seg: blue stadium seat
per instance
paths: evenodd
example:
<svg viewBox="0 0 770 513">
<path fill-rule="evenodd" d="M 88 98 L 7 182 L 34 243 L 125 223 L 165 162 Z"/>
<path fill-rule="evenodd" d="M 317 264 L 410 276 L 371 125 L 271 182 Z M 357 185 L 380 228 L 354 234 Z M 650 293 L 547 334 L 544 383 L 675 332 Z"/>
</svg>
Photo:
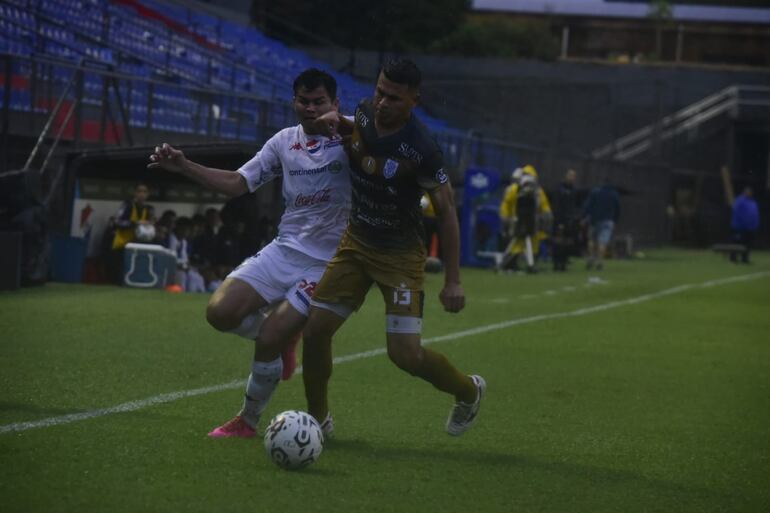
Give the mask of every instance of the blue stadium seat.
<svg viewBox="0 0 770 513">
<path fill-rule="evenodd" d="M 37 49 L 58 59 L 78 61 L 81 57 L 116 66 L 118 70 L 128 75 L 197 87 L 220 89 L 227 92 L 240 91 L 282 101 L 292 98 L 292 81 L 297 73 L 310 66 L 324 68 L 324 64 L 255 30 L 193 10 L 177 3 L 167 3 L 162 0 L 140 0 L 142 4 L 187 28 L 190 32 L 167 26 L 162 20 L 142 16 L 130 6 L 117 4 L 104 0 L 40 0 L 37 5 L 41 13 L 39 32 L 35 34 L 36 22 L 26 0 L 5 0 L 0 6 L 0 51 L 23 56 L 33 55 Z M 172 87 L 165 91 L 156 91 L 152 125 L 181 132 L 205 131 L 205 122 L 194 122 L 200 101 L 184 90 Z M 222 137 L 233 138 L 238 136 L 237 119 L 241 119 L 240 139 L 254 141 L 258 134 L 253 116 L 257 108 L 256 104 L 238 111 L 233 104 L 222 108 L 220 126 Z M 372 84 L 363 84 L 344 74 L 335 73 L 339 86 L 339 94 L 344 112 L 351 113 L 360 99 L 371 94 Z M 147 91 L 138 85 L 131 92 L 130 117 L 132 126 L 143 126 L 146 122 Z M 292 110 L 272 109 L 269 124 L 278 127 L 294 122 Z M 86 81 L 85 98 L 87 105 L 101 102 L 101 82 Z M 418 109 L 418 116 L 431 128 L 438 131 L 451 130 L 445 123 Z M 55 68 L 54 81 L 60 88 L 69 80 L 72 71 Z M 17 90 L 12 103 L 20 109 L 29 108 L 29 98 Z M 194 34 L 221 49 L 213 51 L 189 35 Z M 107 14 L 109 41 L 101 40 Z"/>
</svg>

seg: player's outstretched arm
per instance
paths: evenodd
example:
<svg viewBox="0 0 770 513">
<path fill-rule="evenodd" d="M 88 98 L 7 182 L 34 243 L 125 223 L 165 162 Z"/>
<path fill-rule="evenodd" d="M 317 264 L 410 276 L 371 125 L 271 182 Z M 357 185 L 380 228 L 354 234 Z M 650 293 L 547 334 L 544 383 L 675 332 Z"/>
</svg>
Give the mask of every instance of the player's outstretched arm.
<svg viewBox="0 0 770 513">
<path fill-rule="evenodd" d="M 239 196 L 249 191 L 244 177 L 235 172 L 207 167 L 186 159 L 184 152 L 164 143 L 155 147 L 155 151 L 149 156 L 150 162 L 147 167 L 151 169 L 160 169 L 184 175 L 209 189 L 222 193 L 231 197 Z"/>
<path fill-rule="evenodd" d="M 344 137 L 351 135 L 353 131 L 354 125 L 353 121 L 335 110 L 334 110 L 316 118 L 315 123 L 317 129 L 319 133 L 328 137 L 333 137 L 337 135 Z"/>
<path fill-rule="evenodd" d="M 460 245 L 459 227 L 454 200 L 454 194 L 451 186 L 448 181 L 429 193 L 439 219 L 439 236 L 441 241 L 443 262 L 445 270 L 445 285 L 438 296 L 446 311 L 453 312 L 458 312 L 464 308 L 465 304 L 464 291 L 460 281 L 459 254 Z"/>
</svg>

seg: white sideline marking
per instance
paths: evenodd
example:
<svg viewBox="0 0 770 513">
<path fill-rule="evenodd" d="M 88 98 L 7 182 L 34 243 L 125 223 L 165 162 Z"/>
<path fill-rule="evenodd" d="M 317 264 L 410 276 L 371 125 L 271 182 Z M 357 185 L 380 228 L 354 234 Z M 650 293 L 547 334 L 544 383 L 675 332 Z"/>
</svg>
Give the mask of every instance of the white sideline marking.
<svg viewBox="0 0 770 513">
<path fill-rule="evenodd" d="M 524 324 L 548 320 L 582 316 L 629 305 L 633 305 L 698 288 L 705 288 L 762 278 L 770 275 L 770 271 L 756 273 L 726 278 L 717 279 L 699 283 L 681 285 L 657 292 L 566 312 L 543 314 L 486 325 L 445 335 L 423 339 L 423 345 L 449 341 Z M 26 422 L 10 424 L 0 426 L 0 433 L 19 432 L 37 428 L 66 424 L 103 416 L 134 411 L 160 404 L 176 401 L 180 399 L 243 387 L 244 379 L 227 383 L 206 387 L 163 394 L 139 400 L 126 402 L 111 407 Z M 333 363 L 338 364 L 372 357 L 387 353 L 385 347 L 334 358 Z M 295 373 L 299 374 L 303 371 L 299 366 Z"/>
</svg>

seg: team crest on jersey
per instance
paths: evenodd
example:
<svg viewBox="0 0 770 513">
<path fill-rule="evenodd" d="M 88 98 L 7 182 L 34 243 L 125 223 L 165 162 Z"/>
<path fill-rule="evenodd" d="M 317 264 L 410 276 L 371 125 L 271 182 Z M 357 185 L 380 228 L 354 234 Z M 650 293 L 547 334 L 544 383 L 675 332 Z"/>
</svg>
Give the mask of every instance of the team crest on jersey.
<svg viewBox="0 0 770 513">
<path fill-rule="evenodd" d="M 447 182 L 448 181 L 448 177 L 443 168 L 442 168 L 437 171 L 435 175 L 435 179 L 439 184 L 443 184 Z"/>
<path fill-rule="evenodd" d="M 300 142 L 298 142 L 290 146 L 290 150 L 294 151 L 298 151 L 302 149 L 302 146 Z"/>
<path fill-rule="evenodd" d="M 317 153 L 321 148 L 321 146 L 320 141 L 313 139 L 314 140 L 309 140 L 306 145 L 308 153 L 313 154 Z"/>
<path fill-rule="evenodd" d="M 364 171 L 368 174 L 374 174 L 376 167 L 376 162 L 374 158 L 369 156 L 363 158 L 361 164 Z"/>
<path fill-rule="evenodd" d="M 391 159 L 387 159 L 384 165 L 383 170 L 383 174 L 386 179 L 390 179 L 396 174 L 399 164 L 397 161 Z"/>
</svg>

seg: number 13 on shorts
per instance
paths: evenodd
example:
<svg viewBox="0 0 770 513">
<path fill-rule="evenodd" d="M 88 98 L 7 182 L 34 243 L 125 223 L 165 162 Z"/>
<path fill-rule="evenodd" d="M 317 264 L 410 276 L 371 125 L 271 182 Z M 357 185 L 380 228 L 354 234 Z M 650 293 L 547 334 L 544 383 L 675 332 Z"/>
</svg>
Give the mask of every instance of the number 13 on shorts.
<svg viewBox="0 0 770 513">
<path fill-rule="evenodd" d="M 393 304 L 398 305 L 411 305 L 411 291 L 407 289 L 401 289 L 395 288 L 397 289 L 393 289 Z"/>
</svg>

